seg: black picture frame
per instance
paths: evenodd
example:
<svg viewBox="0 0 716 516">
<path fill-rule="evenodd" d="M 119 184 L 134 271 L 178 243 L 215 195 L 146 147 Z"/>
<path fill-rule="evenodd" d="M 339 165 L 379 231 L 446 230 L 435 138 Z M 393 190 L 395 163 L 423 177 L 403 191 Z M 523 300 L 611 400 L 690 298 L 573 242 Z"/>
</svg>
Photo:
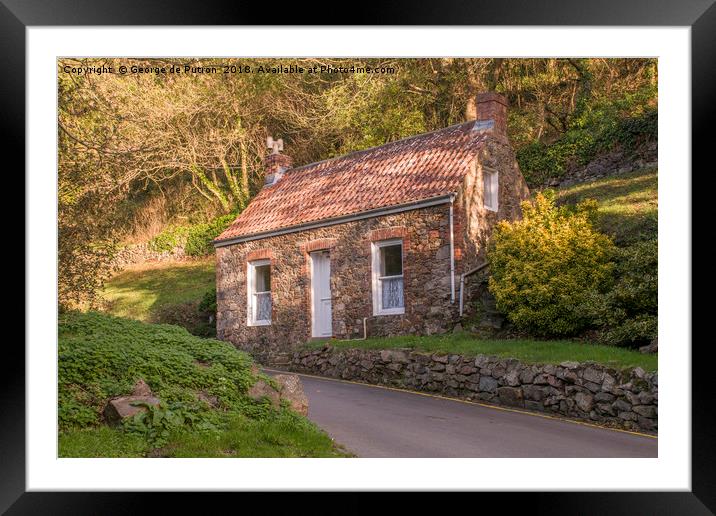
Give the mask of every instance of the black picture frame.
<svg viewBox="0 0 716 516">
<path fill-rule="evenodd" d="M 692 163 L 704 163 L 713 144 L 714 106 L 716 99 L 716 0 L 595 0 L 584 2 L 569 0 L 500 0 L 465 2 L 459 0 L 425 3 L 400 1 L 378 6 L 361 5 L 347 18 L 328 8 L 311 10 L 303 3 L 287 4 L 271 9 L 260 3 L 166 0 L 150 1 L 96 0 L 0 0 L 0 93 L 3 154 L 20 158 L 16 169 L 24 170 L 25 126 L 25 31 L 30 26 L 99 25 L 207 25 L 287 24 L 333 25 L 337 23 L 402 25 L 657 26 L 691 26 L 692 114 Z M 601 514 L 713 514 L 716 510 L 716 433 L 711 415 L 708 344 L 692 347 L 692 490 L 688 492 L 661 492 L 509 493 L 511 509 L 524 506 L 532 513 Z M 7 367 L 3 368 L 0 458 L 0 510 L 13 514 L 111 514 L 143 512 L 147 507 L 144 493 L 25 493 L 25 353 L 15 342 L 7 339 L 5 349 Z M 174 493 L 157 494 L 167 511 L 176 504 L 189 509 L 185 496 Z M 488 508 L 483 497 L 479 505 Z M 493 498 L 499 494 L 479 494 Z"/>
</svg>

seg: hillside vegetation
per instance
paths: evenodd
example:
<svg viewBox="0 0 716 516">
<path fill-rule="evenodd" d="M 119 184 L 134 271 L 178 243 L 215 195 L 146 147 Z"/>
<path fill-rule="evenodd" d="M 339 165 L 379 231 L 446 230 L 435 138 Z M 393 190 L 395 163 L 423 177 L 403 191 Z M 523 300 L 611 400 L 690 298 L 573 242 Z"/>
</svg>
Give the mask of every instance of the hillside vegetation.
<svg viewBox="0 0 716 516">
<path fill-rule="evenodd" d="M 121 317 L 125 317 L 147 322 L 156 321 L 163 308 L 193 302 L 198 303 L 206 292 L 213 289 L 215 284 L 215 265 L 213 256 L 204 260 L 185 262 L 176 261 L 147 263 L 131 266 L 110 279 L 106 284 L 102 294 L 103 299 L 107 301 L 109 313 Z"/>
<path fill-rule="evenodd" d="M 183 456 L 202 457 L 319 457 L 344 456 L 327 435 L 306 419 L 284 408 L 276 411 L 266 399 L 257 401 L 247 396 L 247 391 L 257 378 L 250 356 L 223 342 L 195 337 L 177 326 L 155 325 L 94 313 L 67 313 L 60 316 L 58 368 L 59 376 L 59 453 L 61 457 Z M 126 420 L 118 427 L 105 426 L 102 411 L 109 398 L 131 394 L 135 381 L 143 379 L 161 401 L 160 406 Z"/>
<path fill-rule="evenodd" d="M 623 174 L 614 175 L 594 182 L 578 184 L 558 189 L 557 196 L 559 204 L 575 204 L 590 197 L 598 201 L 598 214 L 597 225 L 600 230 L 614 237 L 616 245 L 624 246 L 638 241 L 657 239 L 658 223 L 658 171 L 654 169 L 646 169 Z"/>
<path fill-rule="evenodd" d="M 642 170 L 568 187 L 559 191 L 537 192 L 531 204 L 524 207 L 522 220 L 500 222 L 492 238 L 487 257 L 491 264 L 489 289 L 496 299 L 496 305 L 520 331 L 545 337 L 578 337 L 595 339 L 604 344 L 636 348 L 651 344 L 657 336 L 658 324 L 658 170 Z"/>
</svg>

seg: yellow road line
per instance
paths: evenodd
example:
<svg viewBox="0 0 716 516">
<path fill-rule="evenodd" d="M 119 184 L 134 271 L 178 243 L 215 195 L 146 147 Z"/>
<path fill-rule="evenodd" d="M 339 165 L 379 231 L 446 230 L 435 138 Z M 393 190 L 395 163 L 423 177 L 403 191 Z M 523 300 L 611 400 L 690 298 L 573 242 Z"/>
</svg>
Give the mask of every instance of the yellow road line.
<svg viewBox="0 0 716 516">
<path fill-rule="evenodd" d="M 288 374 L 294 374 L 322 380 L 359 385 L 412 394 L 427 397 L 463 403 L 507 412 L 511 412 L 560 421 L 566 422 L 589 427 L 634 435 L 658 440 L 658 436 L 622 429 L 603 426 L 587 422 L 572 419 L 565 417 L 561 417 L 518 409 L 499 406 L 495 405 L 434 394 L 411 390 L 350 380 L 340 379 L 310 374 L 279 370 L 268 368 L 262 368 L 266 371 Z"/>
</svg>

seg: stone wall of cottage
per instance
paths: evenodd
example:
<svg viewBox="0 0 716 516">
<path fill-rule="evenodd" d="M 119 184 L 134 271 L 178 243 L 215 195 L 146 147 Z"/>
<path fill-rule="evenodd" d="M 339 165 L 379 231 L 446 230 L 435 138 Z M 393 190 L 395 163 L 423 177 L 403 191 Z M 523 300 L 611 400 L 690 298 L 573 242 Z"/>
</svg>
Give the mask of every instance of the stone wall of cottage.
<svg viewBox="0 0 716 516">
<path fill-rule="evenodd" d="M 458 219 L 457 233 L 465 241 L 465 262 L 468 269 L 484 262 L 488 242 L 495 224 L 500 220 L 514 220 L 521 217 L 521 202 L 529 198 L 529 189 L 521 173 L 512 148 L 505 138 L 494 137 L 487 140 L 480 149 L 471 172 L 466 178 L 463 187 L 456 200 Z M 498 211 L 493 211 L 484 207 L 483 182 L 483 172 L 485 168 L 498 171 Z"/>
<path fill-rule="evenodd" d="M 452 331 L 458 319 L 458 304 L 451 302 L 449 204 L 444 204 L 396 214 L 356 221 L 217 248 L 217 336 L 250 352 L 260 360 L 268 360 L 272 354 L 293 349 L 311 339 L 310 274 L 309 252 L 326 249 L 330 252 L 333 332 L 338 340 L 363 337 L 363 318 L 367 317 L 367 336 L 390 336 L 408 334 L 434 334 Z M 371 242 L 399 238 L 403 240 L 404 314 L 373 316 Z M 272 323 L 268 326 L 248 326 L 246 279 L 248 260 L 271 259 Z M 461 271 L 461 242 L 456 241 L 456 281 Z"/>
<path fill-rule="evenodd" d="M 658 428 L 658 374 L 646 372 L 640 368 L 617 370 L 594 363 L 563 362 L 559 365 L 546 364 L 526 364 L 514 359 L 480 355 L 434 354 L 404 349 L 375 350 L 359 349 L 341 349 L 328 346 L 321 349 L 305 349 L 294 352 L 280 366 L 293 371 L 422 391 L 513 407 L 589 421 L 600 424 L 633 430 L 656 432 Z"/>
</svg>

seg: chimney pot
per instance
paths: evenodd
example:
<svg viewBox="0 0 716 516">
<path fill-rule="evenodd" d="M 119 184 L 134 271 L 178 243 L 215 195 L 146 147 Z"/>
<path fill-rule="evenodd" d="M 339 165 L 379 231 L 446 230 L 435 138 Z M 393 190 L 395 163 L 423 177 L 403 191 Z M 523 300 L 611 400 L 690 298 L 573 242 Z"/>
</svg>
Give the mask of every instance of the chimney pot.
<svg viewBox="0 0 716 516">
<path fill-rule="evenodd" d="M 267 145 L 270 149 L 269 154 L 265 156 L 264 161 L 265 185 L 271 185 L 276 183 L 280 178 L 284 171 L 291 168 L 293 164 L 293 159 L 288 155 L 280 153 L 279 150 L 283 150 L 283 141 L 281 140 L 274 141 L 271 138 L 271 143 L 267 140 Z"/>
<path fill-rule="evenodd" d="M 507 112 L 508 102 L 505 96 L 494 92 L 483 92 L 476 95 L 477 121 L 483 121 L 492 120 L 494 123 L 493 131 L 497 134 L 507 136 Z"/>
</svg>

